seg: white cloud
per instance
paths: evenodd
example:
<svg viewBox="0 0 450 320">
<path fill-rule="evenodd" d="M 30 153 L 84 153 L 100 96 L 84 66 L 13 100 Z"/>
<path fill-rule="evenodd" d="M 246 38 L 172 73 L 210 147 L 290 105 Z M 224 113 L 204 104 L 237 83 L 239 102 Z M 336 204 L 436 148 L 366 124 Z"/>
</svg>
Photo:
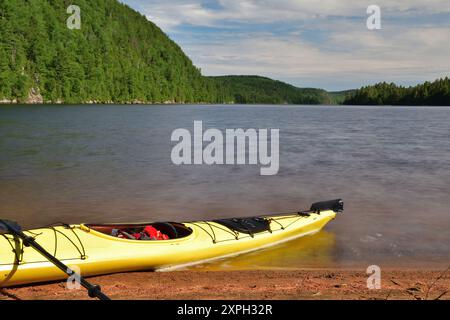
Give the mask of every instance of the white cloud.
<svg viewBox="0 0 450 320">
<path fill-rule="evenodd" d="M 319 84 L 323 83 L 334 89 L 350 85 L 354 87 L 381 80 L 407 82 L 428 80 L 450 74 L 450 22 L 438 22 L 420 20 L 434 13 L 450 12 L 450 0 L 396 0 L 381 0 L 366 2 L 358 0 L 219 0 L 220 7 L 214 9 L 194 0 L 155 0 L 151 1 L 123 0 L 130 2 L 164 30 L 177 37 L 179 43 L 196 64 L 208 75 L 237 74 L 259 74 L 293 82 L 298 85 L 309 86 L 308 81 Z M 371 4 L 377 4 L 382 8 L 383 30 L 370 32 L 366 27 L 366 7 Z M 214 26 L 214 33 L 186 31 L 185 25 L 205 27 L 205 31 Z M 272 31 L 273 26 L 283 26 L 287 31 Z"/>
<path fill-rule="evenodd" d="M 399 0 L 395 1 L 389 0 L 377 0 L 372 3 L 359 0 L 279 0 L 217 0 L 221 7 L 220 9 L 211 9 L 203 5 L 197 0 L 153 0 L 149 1 L 141 0 L 134 0 L 133 3 L 137 4 L 151 20 L 158 24 L 167 31 L 178 25 L 187 24 L 202 26 L 222 25 L 226 21 L 232 22 L 263 23 L 283 22 L 322 18 L 329 16 L 339 16 L 343 17 L 364 15 L 369 4 L 378 4 L 386 14 L 409 15 L 413 12 L 425 13 L 450 12 L 450 0 Z"/>
<path fill-rule="evenodd" d="M 178 25 L 188 23 L 188 24 L 206 26 L 212 26 L 214 21 L 217 19 L 213 12 L 204 8 L 198 3 L 184 3 L 184 1 L 181 3 L 171 2 L 155 3 L 150 6 L 148 5 L 144 5 L 145 10 L 144 14 L 153 22 L 166 31 L 169 31 Z"/>
</svg>

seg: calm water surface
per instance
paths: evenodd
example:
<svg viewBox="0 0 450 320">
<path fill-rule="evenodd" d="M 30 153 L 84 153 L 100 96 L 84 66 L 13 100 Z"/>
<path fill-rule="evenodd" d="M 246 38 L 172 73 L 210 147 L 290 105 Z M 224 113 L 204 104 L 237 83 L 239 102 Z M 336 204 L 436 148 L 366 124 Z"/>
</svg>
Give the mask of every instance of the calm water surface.
<svg viewBox="0 0 450 320">
<path fill-rule="evenodd" d="M 71 223 L 167 220 L 190 220 L 251 215 L 307 209 L 312 202 L 340 197 L 346 200 L 346 211 L 320 233 L 266 250 L 200 267 L 211 269 L 238 268 L 287 268 L 379 265 L 384 266 L 446 266 L 450 261 L 450 108 L 334 107 L 316 106 L 18 106 L 0 108 L 0 216 L 20 221 L 26 227 L 36 227 L 60 221 Z M 258 166 L 174 166 L 171 161 L 171 134 L 174 129 L 186 128 L 192 131 L 194 120 L 202 120 L 205 128 L 280 128 L 280 170 L 277 176 L 260 176 Z"/>
</svg>

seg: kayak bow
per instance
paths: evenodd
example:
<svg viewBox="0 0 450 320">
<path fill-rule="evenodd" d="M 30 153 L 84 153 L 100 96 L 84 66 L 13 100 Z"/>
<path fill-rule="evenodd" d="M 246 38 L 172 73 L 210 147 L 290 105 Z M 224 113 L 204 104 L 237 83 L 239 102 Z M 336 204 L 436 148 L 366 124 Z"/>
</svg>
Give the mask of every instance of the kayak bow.
<svg viewBox="0 0 450 320">
<path fill-rule="evenodd" d="M 60 261 L 71 268 L 77 267 L 83 277 L 123 272 L 150 270 L 165 270 L 183 267 L 216 259 L 224 258 L 257 250 L 318 232 L 343 209 L 343 203 L 340 199 L 313 204 L 310 211 L 254 217 L 180 223 L 101 224 L 63 225 L 24 231 L 27 236 L 31 237 L 43 248 Z M 11 234 L 0 234 L 0 287 L 4 287 L 65 279 L 66 275 L 51 262 L 47 260 L 37 251 L 24 245 L 23 240 Z M 149 241 L 125 239 L 112 236 L 114 230 L 138 229 L 150 225 L 168 235 L 169 240 Z"/>
</svg>

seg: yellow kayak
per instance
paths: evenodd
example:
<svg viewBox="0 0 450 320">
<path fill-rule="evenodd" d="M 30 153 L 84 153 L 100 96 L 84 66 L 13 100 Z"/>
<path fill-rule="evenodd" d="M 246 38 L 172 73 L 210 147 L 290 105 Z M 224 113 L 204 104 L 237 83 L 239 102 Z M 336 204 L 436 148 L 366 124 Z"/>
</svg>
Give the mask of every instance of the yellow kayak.
<svg viewBox="0 0 450 320">
<path fill-rule="evenodd" d="M 59 260 L 75 270 L 79 270 L 83 277 L 123 272 L 151 270 L 168 270 L 245 253 L 271 246 L 310 234 L 318 232 L 343 209 L 343 201 L 337 200 L 314 204 L 310 211 L 286 214 L 271 215 L 258 217 L 176 223 L 98 224 L 60 225 L 25 231 L 26 235 L 34 238 L 37 243 Z M 4 287 L 66 279 L 66 275 L 38 252 L 31 247 L 24 246 L 22 240 L 4 231 L 0 236 L 0 287 Z M 140 240 L 116 236 L 121 233 L 127 235 L 134 230 L 141 230 L 149 225 L 169 238 L 164 240 Z"/>
</svg>

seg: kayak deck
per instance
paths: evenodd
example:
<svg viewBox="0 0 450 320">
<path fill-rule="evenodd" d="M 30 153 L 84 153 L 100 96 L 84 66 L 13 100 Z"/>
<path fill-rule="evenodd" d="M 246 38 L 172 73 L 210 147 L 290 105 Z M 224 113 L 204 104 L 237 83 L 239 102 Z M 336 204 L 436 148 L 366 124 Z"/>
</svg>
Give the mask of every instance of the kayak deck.
<svg viewBox="0 0 450 320">
<path fill-rule="evenodd" d="M 171 269 L 241 254 L 271 246 L 319 231 L 331 220 L 335 218 L 336 212 L 328 210 L 320 212 L 303 214 L 299 213 L 264 217 L 268 225 L 267 230 L 254 233 L 238 231 L 217 221 L 201 221 L 173 224 L 180 232 L 177 238 L 157 241 L 141 241 L 114 237 L 109 234 L 111 228 L 119 225 L 65 225 L 25 231 L 27 235 L 31 236 L 43 247 L 57 258 L 75 270 L 79 270 L 83 277 L 122 272 Z M 0 238 L 0 287 L 4 287 L 66 279 L 66 275 L 32 248 L 23 246 L 22 241 L 8 234 L 2 234 Z M 147 224 L 129 224 L 122 227 L 142 226 Z"/>
</svg>

